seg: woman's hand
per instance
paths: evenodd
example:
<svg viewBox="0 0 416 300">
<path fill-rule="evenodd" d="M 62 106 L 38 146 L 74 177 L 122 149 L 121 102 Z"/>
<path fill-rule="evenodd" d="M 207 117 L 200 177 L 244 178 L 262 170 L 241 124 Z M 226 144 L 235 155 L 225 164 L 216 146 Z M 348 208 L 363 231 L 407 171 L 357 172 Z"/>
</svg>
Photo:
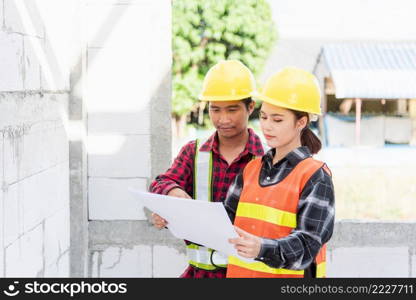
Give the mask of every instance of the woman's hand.
<svg viewBox="0 0 416 300">
<path fill-rule="evenodd" d="M 256 258 L 260 252 L 261 246 L 261 238 L 252 234 L 249 233 L 235 226 L 234 226 L 236 231 L 239 235 L 241 237 L 230 239 L 229 238 L 229 242 L 234 245 L 239 255 L 246 258 Z"/>
</svg>

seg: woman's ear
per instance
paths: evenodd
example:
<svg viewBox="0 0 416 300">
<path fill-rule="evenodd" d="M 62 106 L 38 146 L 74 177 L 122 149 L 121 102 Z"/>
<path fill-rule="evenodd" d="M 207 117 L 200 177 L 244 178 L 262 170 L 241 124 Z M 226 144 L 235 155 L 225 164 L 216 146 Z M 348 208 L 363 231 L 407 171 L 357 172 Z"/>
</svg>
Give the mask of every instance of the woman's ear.
<svg viewBox="0 0 416 300">
<path fill-rule="evenodd" d="M 297 120 L 297 122 L 298 130 L 300 131 L 307 127 L 308 118 L 305 116 L 304 116 Z"/>
</svg>

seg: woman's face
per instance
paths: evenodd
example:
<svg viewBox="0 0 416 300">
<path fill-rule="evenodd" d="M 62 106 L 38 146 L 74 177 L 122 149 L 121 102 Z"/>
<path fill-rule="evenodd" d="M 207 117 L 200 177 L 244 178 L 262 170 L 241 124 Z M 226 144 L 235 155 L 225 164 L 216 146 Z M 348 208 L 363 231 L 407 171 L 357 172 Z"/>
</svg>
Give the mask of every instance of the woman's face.
<svg viewBox="0 0 416 300">
<path fill-rule="evenodd" d="M 306 126 L 307 118 L 303 117 L 298 120 L 296 120 L 295 114 L 291 111 L 287 109 L 269 104 L 270 103 L 263 102 L 260 112 L 260 121 L 261 129 L 269 147 L 274 148 L 283 148 L 292 144 L 300 144 L 300 134 L 302 129 Z"/>
</svg>

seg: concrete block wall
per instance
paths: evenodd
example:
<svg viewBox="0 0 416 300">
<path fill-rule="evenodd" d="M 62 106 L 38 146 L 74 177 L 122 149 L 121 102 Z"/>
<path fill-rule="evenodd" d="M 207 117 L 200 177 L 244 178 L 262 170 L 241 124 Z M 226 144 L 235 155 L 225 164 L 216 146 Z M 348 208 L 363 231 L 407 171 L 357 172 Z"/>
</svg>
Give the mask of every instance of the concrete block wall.
<svg viewBox="0 0 416 300">
<path fill-rule="evenodd" d="M 179 277 L 187 266 L 184 243 L 172 236 L 168 230 L 158 230 L 145 221 L 93 221 L 89 223 L 90 245 L 89 274 L 92 277 Z"/>
<path fill-rule="evenodd" d="M 171 1 L 167 0 L 154 1 L 148 0 L 88 0 L 85 14 L 87 22 L 87 86 L 88 140 L 87 144 L 88 158 L 89 258 L 89 277 L 151 277 L 169 274 L 175 277 L 183 270 L 184 265 L 165 271 L 161 267 L 166 253 L 169 258 L 178 251 L 167 247 L 168 232 L 154 232 L 148 222 L 143 208 L 127 189 L 133 187 L 146 190 L 152 178 L 157 174 L 167 169 L 170 163 L 171 135 L 170 111 L 171 91 Z M 166 263 L 175 265 L 175 259 L 170 259 Z"/>
<path fill-rule="evenodd" d="M 69 70 L 66 64 L 68 43 L 65 42 L 70 32 L 72 1 L 49 1 L 30 0 L 24 1 L 0 0 L 0 190 L 0 277 L 24 277 L 69 276 L 69 181 L 67 120 L 69 96 Z"/>
<path fill-rule="evenodd" d="M 327 278 L 344 277 L 360 278 L 367 277 L 381 278 L 398 277 L 409 277 L 416 278 L 416 222 L 384 222 L 349 220 L 336 221 L 335 230 L 327 248 Z M 182 241 L 175 238 L 166 230 L 158 231 L 148 224 L 130 221 L 126 222 L 119 221 L 111 223 L 102 221 L 90 222 L 90 243 L 92 251 L 89 264 L 90 268 L 89 273 L 92 277 L 179 277 L 187 265 L 184 246 Z"/>
<path fill-rule="evenodd" d="M 0 96 L 0 109 L 2 117 L 0 121 L 2 145 L 1 157 L 2 163 L 2 188 L 1 192 L 2 216 L 1 220 L 3 229 L 2 243 L 4 264 L 2 276 L 42 276 L 57 264 L 59 260 L 69 249 L 69 217 L 68 144 L 63 119 L 68 105 L 68 95 L 63 93 L 57 94 L 42 94 L 25 95 L 18 92 L 9 92 Z M 9 119 L 5 116 L 15 116 Z"/>
<path fill-rule="evenodd" d="M 87 1 L 86 16 L 88 37 L 87 86 L 88 138 L 89 216 L 92 220 L 132 219 L 144 220 L 144 216 L 139 211 L 139 207 L 131 196 L 126 191 L 126 187 L 131 186 L 145 189 L 152 174 L 152 154 L 158 151 L 153 149 L 152 138 L 153 131 L 152 108 L 155 103 L 160 102 L 159 111 L 169 111 L 170 91 L 170 67 L 171 63 L 170 42 L 170 1 Z M 159 132 L 159 140 L 168 144 L 170 139 L 165 132 Z M 171 117 L 167 114 L 159 113 L 156 118 Z M 163 124 L 163 130 L 170 134 L 169 129 Z M 151 23 L 152 30 L 148 30 Z"/>
<path fill-rule="evenodd" d="M 377 278 L 388 277 L 409 277 L 416 278 L 415 258 L 416 242 L 416 222 L 380 222 L 345 220 L 337 223 L 333 237 L 329 243 L 327 257 L 327 267 L 328 277 L 373 277 Z"/>
</svg>

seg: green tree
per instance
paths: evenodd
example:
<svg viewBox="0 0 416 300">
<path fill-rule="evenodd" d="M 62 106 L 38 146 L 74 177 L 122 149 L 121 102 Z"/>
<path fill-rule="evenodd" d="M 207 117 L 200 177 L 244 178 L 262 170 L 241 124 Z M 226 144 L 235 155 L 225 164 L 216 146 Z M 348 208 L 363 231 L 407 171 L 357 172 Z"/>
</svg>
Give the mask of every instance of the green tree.
<svg viewBox="0 0 416 300">
<path fill-rule="evenodd" d="M 272 20 L 271 10 L 266 0 L 173 0 L 173 108 L 172 112 L 177 124 L 177 133 L 180 134 L 181 128 L 186 122 L 186 118 L 191 111 L 203 111 L 204 107 L 197 99 L 202 85 L 202 81 L 209 68 L 220 60 L 225 59 L 238 59 L 250 68 L 255 75 L 261 71 L 277 37 L 275 26 Z"/>
</svg>

